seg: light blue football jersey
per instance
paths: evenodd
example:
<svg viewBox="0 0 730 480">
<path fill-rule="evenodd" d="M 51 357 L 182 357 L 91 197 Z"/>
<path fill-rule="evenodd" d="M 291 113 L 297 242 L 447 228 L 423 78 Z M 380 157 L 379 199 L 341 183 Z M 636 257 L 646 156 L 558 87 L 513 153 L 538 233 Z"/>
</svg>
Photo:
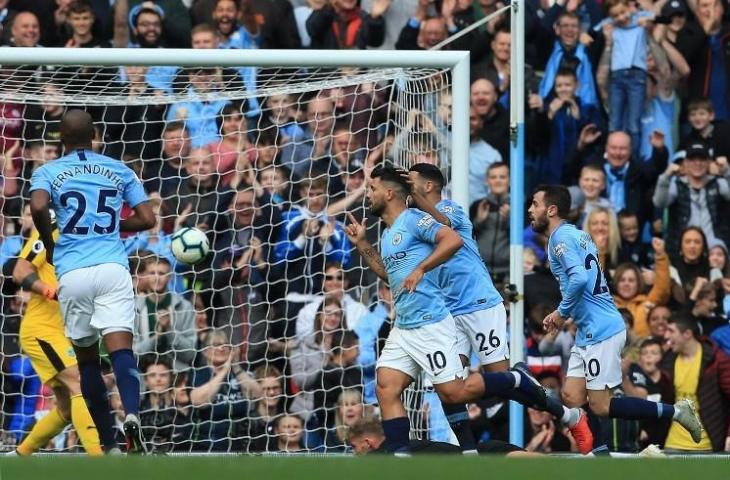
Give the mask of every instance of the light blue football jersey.
<svg viewBox="0 0 730 480">
<path fill-rule="evenodd" d="M 599 256 L 598 249 L 588 233 L 579 230 L 570 224 L 564 223 L 553 232 L 548 243 L 548 256 L 552 272 L 559 282 L 562 299 L 558 309 L 563 318 L 572 317 L 577 327 L 576 346 L 584 346 L 599 343 L 625 330 L 624 321 L 617 309 L 598 260 Z"/>
<path fill-rule="evenodd" d="M 68 271 L 106 263 L 118 263 L 128 268 L 128 259 L 119 232 L 120 213 L 124 202 L 133 208 L 148 199 L 141 183 L 133 171 L 124 165 L 121 161 L 86 150 L 78 150 L 39 167 L 32 175 L 30 191 L 45 190 L 50 194 L 52 207 L 55 211 L 59 228 L 61 234 L 54 251 L 54 262 L 58 279 Z"/>
<path fill-rule="evenodd" d="M 406 330 L 441 321 L 448 316 L 449 312 L 446 307 L 438 280 L 439 268 L 426 272 L 412 294 L 402 288 L 403 281 L 409 276 L 418 265 L 431 255 L 438 230 L 443 227 L 433 217 L 417 209 L 409 208 L 401 213 L 391 227 L 384 230 L 381 239 L 381 254 L 388 276 L 389 284 L 394 295 L 396 314 L 396 326 Z"/>
<path fill-rule="evenodd" d="M 494 286 L 490 275 L 479 253 L 478 245 L 473 238 L 473 226 L 463 208 L 457 203 L 449 199 L 445 199 L 436 204 L 436 209 L 447 217 L 451 224 L 451 228 L 457 232 L 463 240 L 464 244 L 455 255 L 442 265 L 439 275 L 439 280 L 445 299 L 447 307 L 452 315 L 462 315 L 490 308 L 502 303 L 503 299 Z"/>
</svg>

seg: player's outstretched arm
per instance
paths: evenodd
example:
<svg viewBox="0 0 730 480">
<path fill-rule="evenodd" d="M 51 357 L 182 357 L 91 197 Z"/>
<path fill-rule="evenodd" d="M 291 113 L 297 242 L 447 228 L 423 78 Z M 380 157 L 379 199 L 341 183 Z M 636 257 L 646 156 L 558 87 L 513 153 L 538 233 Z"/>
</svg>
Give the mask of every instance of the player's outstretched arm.
<svg viewBox="0 0 730 480">
<path fill-rule="evenodd" d="M 364 218 L 362 223 L 358 222 L 351 213 L 348 212 L 349 223 L 345 227 L 345 231 L 351 243 L 356 247 L 358 251 L 365 260 L 370 268 L 378 277 L 387 282 L 388 280 L 387 273 L 385 266 L 379 253 L 366 239 L 366 218 Z"/>
<path fill-rule="evenodd" d="M 14 282 L 24 288 L 52 300 L 56 299 L 56 289 L 39 279 L 36 269 L 33 264 L 24 258 L 18 258 L 12 273 Z"/>
<path fill-rule="evenodd" d="M 120 230 L 124 232 L 138 232 L 148 230 L 154 227 L 156 223 L 156 218 L 148 200 L 135 205 L 134 209 L 135 215 L 129 217 L 120 221 Z"/>
<path fill-rule="evenodd" d="M 42 189 L 36 189 L 31 192 L 31 198 L 30 205 L 32 217 L 37 230 L 46 250 L 46 255 L 48 262 L 52 264 L 54 245 L 52 235 L 52 223 L 49 206 L 50 196 L 48 192 Z"/>
<path fill-rule="evenodd" d="M 449 227 L 443 226 L 437 231 L 435 239 L 435 247 L 431 254 L 422 262 L 414 270 L 404 281 L 402 288 L 412 293 L 415 289 L 417 284 L 425 273 L 437 267 L 445 262 L 453 256 L 463 245 L 463 241 L 459 235 Z"/>
<path fill-rule="evenodd" d="M 410 195 L 417 208 L 432 216 L 436 221 L 445 226 L 452 227 L 451 222 L 448 217 L 441 212 L 437 210 L 436 205 L 427 199 L 427 197 L 413 188 L 413 183 L 407 171 L 403 170 L 400 175 L 411 185 Z"/>
</svg>

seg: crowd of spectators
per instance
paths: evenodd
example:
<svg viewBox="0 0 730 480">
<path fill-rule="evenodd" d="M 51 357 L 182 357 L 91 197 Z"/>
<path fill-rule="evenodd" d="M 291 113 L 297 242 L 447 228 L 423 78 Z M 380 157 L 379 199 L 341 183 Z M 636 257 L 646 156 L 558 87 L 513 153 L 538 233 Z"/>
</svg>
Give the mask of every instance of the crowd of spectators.
<svg viewBox="0 0 730 480">
<path fill-rule="evenodd" d="M 377 244 L 380 228 L 363 201 L 369 172 L 379 162 L 438 164 L 449 177 L 451 101 L 447 74 L 428 79 L 433 94 L 391 109 L 399 94 L 397 82 L 368 80 L 294 93 L 275 88 L 293 81 L 304 85 L 310 72 L 273 72 L 258 68 L 126 67 L 0 68 L 2 79 L 22 76 L 42 94 L 43 102 L 0 104 L 2 316 L 2 443 L 18 442 L 53 400 L 19 349 L 17 333 L 28 295 L 11 282 L 14 259 L 33 228 L 26 204 L 33 169 L 62 155 L 57 125 L 68 104 L 53 100 L 85 83 L 128 98 L 128 105 L 87 106 L 98 125 L 94 149 L 126 162 L 141 177 L 159 219 L 154 229 L 124 238 L 136 291 L 135 349 L 144 378 L 142 423 L 148 440 L 161 451 L 348 451 L 347 428 L 376 410 L 374 366 L 395 314 L 390 289 L 367 270 L 343 232 L 348 212 L 367 221 L 369 240 Z M 563 183 L 572 191 L 572 221 L 589 233 L 599 248 L 603 269 L 630 333 L 623 359 L 624 381 L 616 393 L 666 402 L 685 396 L 697 401 L 706 434 L 697 446 L 683 432 L 662 422 L 593 421 L 598 440 L 613 450 L 636 451 L 651 442 L 673 450 L 730 451 L 730 223 L 723 219 L 730 202 L 730 64 L 730 8 L 725 0 L 527 0 L 525 38 L 526 192 L 541 182 Z M 5 47 L 427 50 L 504 6 L 497 0 L 0 0 L 0 41 Z M 510 13 L 502 13 L 442 48 L 471 51 L 469 209 L 481 255 L 500 289 L 509 281 L 510 208 L 509 178 Z M 560 291 L 546 267 L 545 238 L 525 226 L 525 332 L 528 363 L 550 394 L 559 396 L 575 331 L 569 326 L 555 335 L 545 334 L 541 321 L 560 301 Z M 528 451 L 576 451 L 575 442 L 551 415 L 527 408 L 524 429 Z M 207 232 L 213 253 L 195 268 L 180 264 L 170 253 L 171 234 L 184 225 Z M 507 439 L 507 405 L 493 400 L 469 405 L 476 437 Z M 438 441 L 448 436 L 437 399 L 426 384 L 412 425 Z M 68 431 L 48 448 L 78 449 L 74 432 Z M 325 72 L 329 79 L 357 77 L 357 69 Z M 118 427 L 122 422 L 119 395 L 111 394 Z M 407 120 L 396 129 L 395 114 Z"/>
</svg>

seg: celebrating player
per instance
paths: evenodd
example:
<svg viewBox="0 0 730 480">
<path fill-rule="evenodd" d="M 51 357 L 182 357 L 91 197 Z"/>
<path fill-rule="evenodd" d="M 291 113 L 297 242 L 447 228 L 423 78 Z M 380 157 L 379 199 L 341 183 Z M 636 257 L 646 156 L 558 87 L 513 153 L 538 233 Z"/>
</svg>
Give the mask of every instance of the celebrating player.
<svg viewBox="0 0 730 480">
<path fill-rule="evenodd" d="M 463 404 L 485 396 L 498 395 L 503 396 L 511 390 L 519 389 L 533 405 L 546 405 L 546 392 L 519 371 L 473 374 L 464 380 L 462 376 L 463 368 L 458 352 L 455 321 L 445 306 L 438 280 L 438 267 L 451 257 L 464 243 L 455 231 L 435 221 L 433 217 L 417 209 L 407 208 L 406 201 L 411 188 L 399 171 L 390 166 L 380 166 L 373 169 L 367 195 L 372 213 L 381 218 L 388 227 L 382 234 L 380 255 L 365 238 L 365 225 L 359 223 L 349 214 L 350 222 L 346 229 L 348 235 L 370 267 L 381 278 L 388 281 L 394 296 L 396 319 L 377 364 L 377 395 L 381 411 L 388 452 L 408 452 L 410 425 L 400 398 L 402 392 L 424 370 L 444 404 Z"/>
<path fill-rule="evenodd" d="M 439 282 L 444 293 L 446 305 L 453 317 L 456 325 L 458 342 L 458 351 L 465 364 L 472 352 L 476 352 L 480 363 L 486 371 L 507 371 L 509 357 L 506 313 L 501 296 L 494 286 L 488 271 L 480 256 L 477 244 L 473 238 L 473 226 L 466 213 L 459 204 L 449 199 L 442 199 L 442 191 L 445 181 L 439 168 L 433 164 L 420 163 L 411 166 L 409 176 L 412 198 L 418 208 L 430 214 L 439 222 L 455 230 L 465 243 L 440 269 Z M 585 413 L 579 408 L 570 409 L 548 398 L 547 410 L 568 426 L 583 454 L 592 450 L 593 439 Z M 444 405 L 445 413 L 462 447 L 474 444 L 466 412 L 456 406 Z M 515 390 L 508 393 L 507 398 L 530 404 Z M 526 375 L 530 375 L 526 365 L 519 363 L 514 366 Z"/>
<path fill-rule="evenodd" d="M 596 415 L 631 420 L 658 418 L 671 418 L 688 430 L 695 442 L 700 443 L 702 427 L 692 402 L 684 399 L 673 405 L 654 402 L 632 397 L 612 397 L 612 391 L 622 383 L 621 352 L 626 342 L 625 324 L 614 303 L 598 260 L 598 250 L 588 233 L 579 230 L 564 220 L 569 213 L 571 198 L 566 187 L 555 185 L 542 185 L 537 187 L 528 211 L 534 232 L 549 234 L 548 253 L 551 270 L 558 280 L 563 299 L 557 309 L 543 320 L 545 330 L 555 332 L 571 317 L 577 327 L 576 342 L 571 352 L 563 394 L 565 403 L 576 407 L 584 404 L 587 397 L 591 409 Z"/>
<path fill-rule="evenodd" d="M 70 338 L 77 356 L 81 380 L 81 390 L 98 430 L 102 444 L 108 452 L 117 449 L 106 389 L 101 373 L 98 342 L 100 332 L 109 355 L 126 415 L 124 425 L 128 452 L 146 453 L 138 416 L 140 395 L 139 373 L 132 350 L 132 338 L 135 314 L 134 295 L 127 257 L 119 235 L 119 231 L 142 231 L 154 227 L 155 218 L 140 181 L 132 171 L 119 161 L 91 152 L 94 128 L 91 116 L 82 110 L 69 110 L 60 122 L 60 133 L 66 155 L 35 170 L 31 180 L 31 212 L 46 252 L 47 262 L 55 264 L 59 287 L 58 297 L 65 322 L 66 336 Z M 49 205 L 56 211 L 60 236 L 54 246 Z M 120 213 L 124 201 L 134 209 L 135 215 L 120 221 Z"/>
<path fill-rule="evenodd" d="M 98 455 L 102 453 L 96 428 L 81 393 L 78 367 L 72 346 L 64 334 L 61 312 L 56 298 L 57 284 L 54 267 L 46 261 L 44 245 L 39 238 L 38 231 L 34 230 L 22 249 L 13 270 L 13 278 L 16 283 L 32 293 L 19 331 L 20 345 L 42 382 L 53 389 L 57 406 L 36 422 L 30 432 L 16 450 L 19 455 L 29 455 L 45 445 L 71 422 L 75 429 L 84 448 L 89 455 Z M 54 223 L 53 233 L 54 239 L 59 237 Z"/>
</svg>

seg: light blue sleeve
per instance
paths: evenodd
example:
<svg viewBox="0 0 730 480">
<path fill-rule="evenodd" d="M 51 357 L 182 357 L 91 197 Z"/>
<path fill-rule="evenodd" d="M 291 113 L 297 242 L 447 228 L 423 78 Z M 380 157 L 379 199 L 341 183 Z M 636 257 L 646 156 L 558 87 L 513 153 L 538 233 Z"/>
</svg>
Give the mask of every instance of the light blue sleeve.
<svg viewBox="0 0 730 480">
<path fill-rule="evenodd" d="M 34 171 L 31 178 L 31 186 L 29 191 L 40 190 L 44 190 L 50 194 L 51 194 L 51 185 L 50 176 L 47 171 L 47 169 L 42 166 Z"/>
<path fill-rule="evenodd" d="M 465 214 L 463 208 L 457 204 L 453 203 L 449 203 L 441 207 L 440 212 L 443 214 L 449 219 L 451 226 L 455 230 L 461 227 L 465 222 Z"/>
<path fill-rule="evenodd" d="M 148 200 L 148 199 L 141 182 L 135 173 L 130 169 L 125 167 L 126 169 L 125 174 L 124 199 L 128 205 L 132 208 Z"/>
<path fill-rule="evenodd" d="M 416 211 L 409 215 L 406 226 L 409 232 L 410 232 L 417 238 L 427 243 L 436 244 L 436 234 L 443 226 L 430 215 L 417 209 Z"/>
<path fill-rule="evenodd" d="M 558 310 L 561 316 L 565 318 L 569 317 L 582 296 L 589 279 L 584 264 L 584 260 L 578 255 L 579 247 L 575 238 L 569 235 L 562 235 L 558 232 L 559 236 L 555 240 L 555 244 L 553 248 L 553 253 L 560 263 L 568 277 L 568 283 L 565 287 L 562 293 L 562 300 L 558 306 Z"/>
</svg>

